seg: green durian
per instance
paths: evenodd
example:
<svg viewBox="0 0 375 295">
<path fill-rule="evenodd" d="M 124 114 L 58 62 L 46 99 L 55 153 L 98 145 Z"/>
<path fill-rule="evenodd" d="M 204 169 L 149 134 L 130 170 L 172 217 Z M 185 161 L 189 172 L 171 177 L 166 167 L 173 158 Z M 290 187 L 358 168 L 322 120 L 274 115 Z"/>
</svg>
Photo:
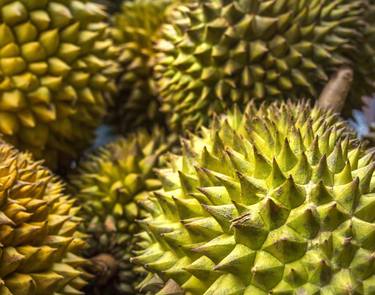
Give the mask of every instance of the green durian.
<svg viewBox="0 0 375 295">
<path fill-rule="evenodd" d="M 71 176 L 71 183 L 75 192 L 75 196 L 80 202 L 82 206 L 82 216 L 84 220 L 84 225 L 82 229 L 88 236 L 89 246 L 84 254 L 88 258 L 95 258 L 92 267 L 92 272 L 98 272 L 89 289 L 89 294 L 135 294 L 135 286 L 141 282 L 145 274 L 144 270 L 137 266 L 131 265 L 129 261 L 132 252 L 135 248 L 139 227 L 136 220 L 142 217 L 142 208 L 138 207 L 138 202 L 146 197 L 149 191 L 161 188 L 161 183 L 156 177 L 153 170 L 160 162 L 159 158 L 173 141 L 171 136 L 168 140 L 160 129 L 154 129 L 152 134 L 142 130 L 130 134 L 126 137 L 121 137 L 87 156 L 79 165 L 76 173 Z M 96 257 L 107 254 L 107 262 L 116 264 L 110 269 L 111 273 L 103 273 L 95 269 Z"/>
<path fill-rule="evenodd" d="M 115 78 L 119 70 L 116 60 L 119 52 L 111 40 L 105 11 L 97 4 L 82 0 L 63 1 L 43 0 L 0 0 L 0 131 L 6 140 L 22 150 L 30 150 L 37 159 L 44 158 L 50 167 L 55 168 L 59 162 L 76 158 L 79 152 L 88 146 L 93 136 L 93 131 L 100 123 L 112 94 L 115 90 Z"/>
<path fill-rule="evenodd" d="M 374 153 L 366 151 L 351 129 L 332 111 L 311 107 L 307 102 L 289 103 L 276 102 L 256 108 L 252 103 L 243 114 L 237 108 L 214 121 L 209 129 L 202 128 L 201 133 L 182 141 L 182 153 L 171 154 L 165 168 L 159 169 L 157 173 L 163 187 L 142 203 L 150 215 L 141 222 L 144 229 L 143 234 L 152 245 L 138 251 L 132 262 L 143 266 L 152 273 L 159 274 L 164 281 L 170 280 L 174 285 L 174 294 L 200 295 L 219 294 L 231 295 L 286 294 L 373 294 L 375 273 L 374 262 L 375 238 L 375 202 Z M 159 294 L 171 294 L 168 285 Z M 176 285 L 180 286 L 180 292 L 176 291 Z"/>
<path fill-rule="evenodd" d="M 120 63 L 123 67 L 123 71 L 119 78 L 118 85 L 120 91 L 111 113 L 115 114 L 112 118 L 117 129 L 124 133 L 135 127 L 142 126 L 146 126 L 157 121 L 163 122 L 162 114 L 159 110 L 160 107 L 152 78 L 153 74 L 154 58 L 154 52 L 153 43 L 158 39 L 161 25 L 166 22 L 167 12 L 178 0 L 136 0 L 124 2 L 122 6 L 122 11 L 114 15 L 113 20 L 114 25 L 113 36 L 120 48 L 121 52 L 119 59 Z"/>
<path fill-rule="evenodd" d="M 219 113 L 235 103 L 242 105 L 253 99 L 259 102 L 267 100 L 307 97 L 317 97 L 331 75 L 344 65 L 354 68 L 354 83 L 345 111 L 351 113 L 351 107 L 362 106 L 361 95 L 374 93 L 375 46 L 366 43 L 366 51 L 361 46 L 368 40 L 370 31 L 369 18 L 369 4 L 367 0 L 296 0 L 201 0 L 182 5 L 169 14 L 169 23 L 163 26 L 163 33 L 156 47 L 155 84 L 162 102 L 162 110 L 169 116 L 169 124 L 176 129 L 194 129 L 207 122 L 214 113 Z"/>
<path fill-rule="evenodd" d="M 87 276 L 81 269 L 86 263 L 79 253 L 85 245 L 82 234 L 77 230 L 81 220 L 76 216 L 79 208 L 74 206 L 74 200 L 63 193 L 64 184 L 38 162 L 33 161 L 30 154 L 20 152 L 1 140 L 0 145 L 0 285 L 0 295 L 20 295 L 83 294 L 80 289 L 86 284 L 85 280 Z"/>
</svg>

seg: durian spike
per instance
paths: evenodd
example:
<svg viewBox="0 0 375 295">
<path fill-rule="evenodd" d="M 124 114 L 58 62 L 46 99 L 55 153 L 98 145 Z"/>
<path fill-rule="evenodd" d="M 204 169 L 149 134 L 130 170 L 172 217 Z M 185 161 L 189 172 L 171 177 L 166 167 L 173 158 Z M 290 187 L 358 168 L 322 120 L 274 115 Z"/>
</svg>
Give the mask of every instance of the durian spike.
<svg viewBox="0 0 375 295">
<path fill-rule="evenodd" d="M 98 286 L 99 285 L 106 285 L 109 280 L 114 277 L 118 269 L 118 263 L 116 259 L 110 254 L 104 253 L 102 253 L 90 259 L 94 270 Z"/>
<path fill-rule="evenodd" d="M 326 109 L 330 109 L 336 112 L 340 113 L 343 109 L 346 100 L 351 88 L 353 80 L 353 70 L 350 66 L 346 66 L 340 68 L 330 79 L 323 90 L 319 98 L 318 102 L 319 106 Z"/>
</svg>

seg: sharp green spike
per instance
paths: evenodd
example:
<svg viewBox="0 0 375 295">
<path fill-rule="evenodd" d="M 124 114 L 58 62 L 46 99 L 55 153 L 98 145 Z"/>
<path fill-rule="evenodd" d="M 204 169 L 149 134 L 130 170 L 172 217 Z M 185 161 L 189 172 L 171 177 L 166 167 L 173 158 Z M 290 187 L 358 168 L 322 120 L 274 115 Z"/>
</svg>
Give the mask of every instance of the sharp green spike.
<svg viewBox="0 0 375 295">
<path fill-rule="evenodd" d="M 218 206 L 227 204 L 231 202 L 230 195 L 224 186 L 220 186 L 216 187 L 214 186 L 210 186 L 212 187 L 205 187 L 199 188 L 199 191 L 205 195 L 211 202 L 214 205 Z"/>
<path fill-rule="evenodd" d="M 214 268 L 215 264 L 211 259 L 205 256 L 202 256 L 202 257 L 196 260 L 192 263 L 189 265 L 185 265 L 184 269 L 196 277 L 204 281 L 205 280 L 212 279 L 212 276 L 216 277 L 220 274 L 214 272 Z"/>
<path fill-rule="evenodd" d="M 217 264 L 214 268 L 216 270 L 221 270 L 229 272 L 244 279 L 249 280 L 247 269 L 242 269 L 243 265 L 249 266 L 253 265 L 255 258 L 255 253 L 257 252 L 251 250 L 245 246 L 239 244 L 235 246 L 232 252 Z"/>
<path fill-rule="evenodd" d="M 277 162 L 276 159 L 273 159 L 272 164 L 272 171 L 268 177 L 267 179 L 267 183 L 270 188 L 276 188 L 283 184 L 286 180 L 286 179 Z"/>
<path fill-rule="evenodd" d="M 290 208 L 295 208 L 301 205 L 305 200 L 305 194 L 304 189 L 300 187 L 295 183 L 293 178 L 290 176 L 280 187 L 271 194 L 272 197 L 284 205 L 285 207 Z"/>
<path fill-rule="evenodd" d="M 291 263 L 286 266 L 284 272 L 285 270 L 285 281 L 290 284 L 290 286 L 296 288 L 306 283 L 308 279 L 308 273 L 306 269 L 306 268 L 301 261 L 297 261 L 292 263 Z"/>
<path fill-rule="evenodd" d="M 203 235 L 209 238 L 213 238 L 224 233 L 219 223 L 212 217 L 209 217 L 205 218 L 196 218 L 183 220 L 181 221 L 188 230 L 198 235 Z"/>
<path fill-rule="evenodd" d="M 253 217 L 249 214 L 245 214 L 233 220 L 232 227 L 236 230 L 234 230 L 236 242 L 243 244 L 250 248 L 255 250 L 260 248 L 264 242 L 266 238 L 268 233 L 265 225 L 259 216 Z"/>
<path fill-rule="evenodd" d="M 352 214 L 355 210 L 359 201 L 360 195 L 359 186 L 359 182 L 360 184 L 359 178 L 355 178 L 352 182 L 344 185 L 338 185 L 334 187 L 333 191 L 334 197 L 341 206 L 345 209 L 347 213 Z"/>
<path fill-rule="evenodd" d="M 282 272 L 284 268 L 284 265 L 271 255 L 266 252 L 260 252 L 257 256 L 254 265 L 251 269 L 251 273 L 252 279 L 251 278 L 252 285 L 264 290 L 269 290 L 276 286 L 280 282 L 282 278 Z"/>
<path fill-rule="evenodd" d="M 229 254 L 233 249 L 235 244 L 234 237 L 230 235 L 223 235 L 209 241 L 203 245 L 200 246 L 194 249 L 194 252 L 202 253 L 212 259 L 214 262 L 219 260 L 220 258 Z"/>
<path fill-rule="evenodd" d="M 210 286 L 210 288 L 203 294 L 206 295 L 210 295 L 217 294 L 218 289 L 219 290 L 225 294 L 232 295 L 240 295 L 244 289 L 245 287 L 243 283 L 234 275 L 230 274 L 226 274 L 221 276 Z"/>
<path fill-rule="evenodd" d="M 312 239 L 316 237 L 319 232 L 320 228 L 320 223 L 319 216 L 316 211 L 315 207 L 309 207 L 305 208 L 301 208 L 291 213 L 289 217 L 290 221 L 286 224 L 303 237 L 308 239 Z"/>
<path fill-rule="evenodd" d="M 217 221 L 222 227 L 224 231 L 229 231 L 231 220 L 237 216 L 237 212 L 235 207 L 234 206 L 234 205 L 211 206 L 206 205 L 202 205 L 205 210 L 214 217 Z"/>
</svg>

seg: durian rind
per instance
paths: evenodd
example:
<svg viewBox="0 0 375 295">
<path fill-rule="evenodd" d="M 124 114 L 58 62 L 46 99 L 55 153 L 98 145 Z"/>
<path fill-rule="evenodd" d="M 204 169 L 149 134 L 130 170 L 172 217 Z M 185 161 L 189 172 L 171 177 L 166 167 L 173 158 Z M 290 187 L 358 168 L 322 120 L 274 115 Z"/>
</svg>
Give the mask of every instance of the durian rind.
<svg viewBox="0 0 375 295">
<path fill-rule="evenodd" d="M 350 93 L 346 112 L 351 112 L 351 107 L 358 107 L 362 105 L 361 99 L 363 95 L 375 92 L 374 75 L 374 59 L 375 47 L 366 42 L 371 29 L 371 17 L 368 17 L 369 7 L 367 0 L 341 0 L 333 2 L 329 0 L 299 1 L 291 0 L 281 1 L 237 0 L 202 0 L 179 6 L 171 15 L 169 23 L 163 26 L 163 33 L 156 47 L 155 84 L 162 102 L 162 111 L 166 113 L 169 119 L 169 125 L 178 130 L 195 129 L 206 123 L 214 113 L 219 113 L 235 103 L 243 105 L 253 99 L 259 101 L 307 97 L 317 97 L 331 75 L 340 67 L 348 65 L 354 67 L 354 78 L 353 89 Z"/>
<path fill-rule="evenodd" d="M 133 250 L 137 249 L 136 243 L 140 229 L 136 221 L 144 216 L 145 212 L 139 204 L 146 197 L 149 192 L 161 188 L 161 183 L 156 177 L 153 169 L 159 165 L 161 156 L 172 142 L 172 136 L 168 139 L 160 129 L 155 128 L 151 134 L 144 130 L 139 130 L 124 137 L 120 137 L 96 151 L 88 155 L 81 161 L 75 174 L 71 175 L 71 182 L 75 197 L 82 205 L 82 216 L 84 220 L 84 225 L 82 229 L 88 236 L 89 245 L 84 255 L 89 258 L 104 253 L 112 255 L 118 262 L 119 268 L 118 272 L 108 285 L 100 286 L 92 282 L 94 294 L 135 294 L 135 288 L 142 280 L 145 275 L 144 269 L 128 263 Z"/>
<path fill-rule="evenodd" d="M 105 114 L 110 97 L 115 90 L 115 78 L 119 70 L 117 62 L 118 51 L 110 38 L 106 11 L 97 4 L 84 0 L 64 1 L 42 0 L 7 0 L 0 3 L 0 130 L 6 140 L 23 150 L 31 151 L 36 158 L 45 158 L 49 166 L 55 168 L 60 160 L 68 160 L 76 157 L 82 149 L 86 148 L 93 137 L 93 132 Z"/>
<path fill-rule="evenodd" d="M 153 80 L 153 69 L 155 61 L 154 56 L 155 52 L 153 47 L 160 34 L 160 27 L 166 22 L 168 12 L 177 0 L 163 0 L 159 1 L 147 0 L 136 0 L 123 3 L 121 11 L 115 14 L 113 18 L 114 28 L 112 33 L 117 44 L 119 45 L 121 53 L 119 59 L 123 71 L 118 80 L 118 85 L 120 92 L 114 105 L 115 119 L 114 117 L 116 127 L 122 131 L 126 131 L 134 127 L 147 125 L 158 121 L 163 122 L 162 114 L 159 110 L 160 106 Z"/>
<path fill-rule="evenodd" d="M 365 150 L 351 129 L 336 114 L 313 107 L 304 102 L 297 104 L 289 102 L 264 105 L 258 109 L 252 103 L 243 114 L 236 108 L 231 112 L 214 121 L 209 129 L 203 128 L 199 135 L 192 135 L 182 142 L 182 153 L 172 154 L 166 168 L 157 171 L 164 187 L 143 203 L 150 214 L 142 223 L 144 234 L 153 245 L 137 252 L 132 262 L 142 265 L 150 272 L 159 274 L 164 281 L 173 280 L 188 294 L 321 294 L 340 294 L 353 293 L 370 295 L 372 291 L 371 283 L 374 277 L 375 217 L 373 210 L 375 206 L 374 154 Z"/>
<path fill-rule="evenodd" d="M 23 294 L 27 295 L 36 294 L 44 295 L 57 294 L 84 294 L 79 291 L 85 284 L 85 275 L 81 268 L 87 263 L 78 255 L 85 245 L 82 234 L 77 230 L 81 220 L 77 215 L 79 208 L 74 206 L 74 200 L 63 193 L 64 184 L 47 169 L 41 166 L 40 162 L 33 162 L 30 154 L 19 152 L 1 140 L 0 145 L 0 159 L 1 163 L 0 172 L 0 294 L 18 295 Z"/>
</svg>

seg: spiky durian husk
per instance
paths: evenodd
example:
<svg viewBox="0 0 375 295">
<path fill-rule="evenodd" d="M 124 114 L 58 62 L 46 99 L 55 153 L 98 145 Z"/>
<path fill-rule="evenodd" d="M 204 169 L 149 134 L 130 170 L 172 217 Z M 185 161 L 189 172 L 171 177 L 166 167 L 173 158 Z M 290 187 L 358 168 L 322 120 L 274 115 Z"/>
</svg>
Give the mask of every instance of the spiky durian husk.
<svg viewBox="0 0 375 295">
<path fill-rule="evenodd" d="M 238 110 L 224 116 L 209 129 L 203 129 L 200 136 L 194 136 L 182 142 L 183 154 L 171 154 L 169 168 L 159 170 L 158 175 L 164 187 L 143 203 L 151 215 L 142 222 L 149 239 L 153 241 L 153 245 L 139 252 L 133 261 L 160 275 L 164 280 L 173 279 L 188 294 L 373 294 L 375 274 L 374 266 L 375 228 L 373 211 L 375 207 L 374 155 L 365 151 L 352 132 L 336 115 L 302 103 L 274 103 L 257 110 L 251 106 L 243 116 Z"/>
<path fill-rule="evenodd" d="M 109 38 L 108 26 L 105 22 L 107 17 L 105 11 L 98 5 L 85 0 L 65 1 L 41 0 L 5 0 L 0 3 L 1 18 L 0 23 L 0 130 L 5 139 L 18 147 L 32 152 L 36 158 L 46 158 L 48 166 L 55 167 L 58 160 L 74 158 L 78 152 L 88 145 L 93 135 L 93 130 L 100 122 L 105 113 L 110 93 L 115 90 L 114 79 L 119 69 L 115 60 L 119 52 Z"/>
<path fill-rule="evenodd" d="M 129 259 L 132 252 L 135 248 L 136 234 L 140 231 L 136 220 L 142 217 L 142 210 L 136 203 L 146 197 L 149 191 L 160 188 L 161 184 L 154 174 L 153 170 L 160 160 L 160 156 L 166 149 L 169 143 L 159 129 L 155 129 L 152 134 L 142 130 L 130 135 L 126 138 L 122 137 L 93 153 L 80 163 L 77 173 L 70 178 L 76 192 L 76 197 L 82 204 L 82 216 L 85 221 L 83 229 L 88 235 L 89 246 L 85 254 L 87 258 L 91 258 L 103 253 L 112 255 L 118 263 L 118 271 L 112 279 L 104 285 L 100 284 L 100 279 L 93 281 L 91 292 L 95 294 L 135 294 L 135 286 L 141 282 L 145 272 L 139 267 L 130 264 Z"/>
<path fill-rule="evenodd" d="M 166 21 L 166 13 L 169 7 L 176 1 L 172 0 L 136 0 L 123 3 L 122 10 L 114 16 L 114 25 L 115 29 L 113 32 L 114 37 L 121 50 L 121 54 L 119 60 L 123 68 L 123 72 L 119 79 L 119 84 L 120 92 L 115 103 L 113 113 L 116 115 L 112 119 L 117 127 L 123 132 L 127 132 L 133 128 L 139 126 L 145 126 L 156 121 L 162 121 L 162 114 L 159 110 L 160 106 L 157 98 L 155 89 L 152 78 L 154 59 L 154 54 L 153 43 L 158 38 L 160 26 Z"/>
<path fill-rule="evenodd" d="M 2 141 L 0 145 L 0 249 L 0 294 L 15 295 L 23 294 L 27 295 L 36 294 L 46 295 L 55 294 L 83 294 L 79 291 L 85 284 L 81 267 L 85 264 L 85 260 L 77 255 L 84 245 L 81 234 L 76 230 L 81 220 L 76 216 L 78 209 L 71 198 L 63 194 L 63 184 L 38 162 L 32 161 L 29 154 L 21 153 Z"/>
<path fill-rule="evenodd" d="M 161 39 L 156 46 L 156 57 L 155 74 L 156 86 L 162 100 L 162 110 L 168 114 L 170 125 L 175 128 L 197 128 L 216 112 L 220 113 L 235 102 L 244 105 L 252 98 L 259 101 L 290 98 L 317 97 L 330 76 L 342 65 L 352 65 L 355 70 L 355 90 L 350 93 L 350 103 L 354 106 L 361 105 L 361 96 L 365 93 L 373 92 L 375 88 L 368 73 L 368 68 L 375 67 L 371 64 L 364 69 L 356 63 L 365 52 L 359 48 L 365 40 L 365 32 L 367 28 L 366 17 L 369 3 L 365 0 L 340 0 L 336 1 L 324 0 L 305 1 L 287 0 L 266 1 L 252 0 L 203 0 L 181 6 L 171 14 L 170 23 L 164 26 Z M 372 55 L 366 55 L 367 63 L 371 62 L 374 52 L 372 47 Z"/>
</svg>

